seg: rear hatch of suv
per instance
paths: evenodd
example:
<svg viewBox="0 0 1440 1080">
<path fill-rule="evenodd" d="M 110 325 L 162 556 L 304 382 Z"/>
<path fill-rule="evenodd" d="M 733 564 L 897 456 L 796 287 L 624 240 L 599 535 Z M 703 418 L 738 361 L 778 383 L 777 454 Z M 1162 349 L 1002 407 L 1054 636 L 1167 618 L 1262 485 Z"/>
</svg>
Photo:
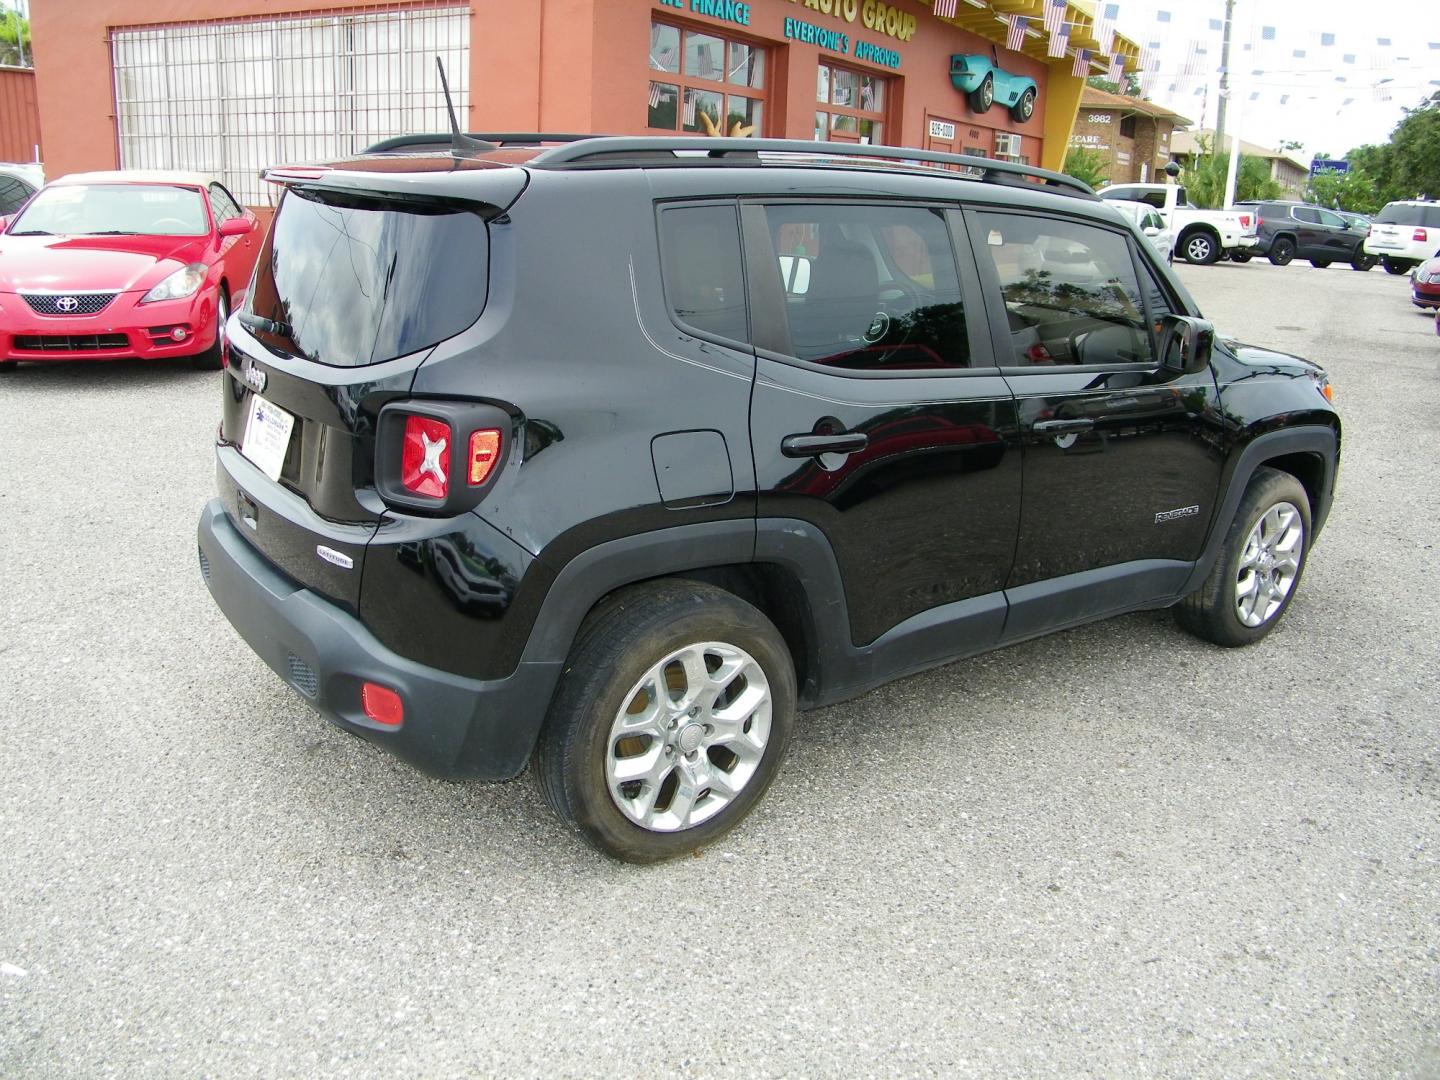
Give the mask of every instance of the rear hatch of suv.
<svg viewBox="0 0 1440 1080">
<path fill-rule="evenodd" d="M 1440 203 L 1430 204 L 1395 202 L 1386 205 L 1373 221 L 1365 248 L 1372 253 L 1393 255 L 1416 259 L 1425 259 L 1433 256 L 1440 247 Z"/>
<path fill-rule="evenodd" d="M 480 317 L 486 303 L 489 262 L 488 222 L 509 206 L 525 185 L 524 170 L 445 158 L 382 159 L 270 174 L 287 186 L 259 257 L 247 300 L 229 326 L 217 479 L 220 498 L 241 535 L 295 582 L 357 611 L 364 551 L 386 510 L 374 491 L 376 419 L 382 405 L 407 395 L 416 371 L 436 345 L 465 331 Z"/>
</svg>

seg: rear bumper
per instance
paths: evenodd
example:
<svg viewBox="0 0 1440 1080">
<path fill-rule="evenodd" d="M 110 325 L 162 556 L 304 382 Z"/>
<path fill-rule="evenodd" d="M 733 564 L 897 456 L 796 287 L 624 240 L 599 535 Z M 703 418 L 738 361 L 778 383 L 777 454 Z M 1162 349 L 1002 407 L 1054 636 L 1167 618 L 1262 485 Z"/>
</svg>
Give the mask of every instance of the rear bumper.
<svg viewBox="0 0 1440 1080">
<path fill-rule="evenodd" d="M 445 778 L 508 779 L 524 769 L 538 736 L 562 662 L 520 663 L 509 677 L 483 681 L 456 676 L 403 658 L 381 644 L 355 616 L 286 577 L 248 543 L 218 500 L 211 500 L 202 512 L 197 533 L 202 574 L 217 605 L 252 649 L 326 719 L 430 773 Z M 361 686 L 370 680 L 399 692 L 404 704 L 404 721 L 399 728 L 386 728 L 367 718 L 361 706 Z"/>
<path fill-rule="evenodd" d="M 215 290 L 203 288 L 191 298 L 140 304 L 141 293 L 120 293 L 101 311 L 93 315 L 42 315 L 34 312 L 20 294 L 0 294 L 0 359 L 41 362 L 181 358 L 203 353 L 214 344 L 217 331 Z M 185 340 L 176 343 L 169 335 L 177 327 L 184 328 Z"/>
</svg>

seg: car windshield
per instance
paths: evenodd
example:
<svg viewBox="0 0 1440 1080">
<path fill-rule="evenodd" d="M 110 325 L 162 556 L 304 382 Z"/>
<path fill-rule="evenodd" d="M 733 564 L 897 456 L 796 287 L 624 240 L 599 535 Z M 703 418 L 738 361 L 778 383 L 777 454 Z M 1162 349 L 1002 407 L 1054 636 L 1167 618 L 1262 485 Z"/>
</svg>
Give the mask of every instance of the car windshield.
<svg viewBox="0 0 1440 1080">
<path fill-rule="evenodd" d="M 210 230 L 202 196 L 198 190 L 182 186 L 155 184 L 114 183 L 110 184 L 58 184 L 44 188 L 34 197 L 9 230 L 11 235 L 204 235 Z"/>
</svg>

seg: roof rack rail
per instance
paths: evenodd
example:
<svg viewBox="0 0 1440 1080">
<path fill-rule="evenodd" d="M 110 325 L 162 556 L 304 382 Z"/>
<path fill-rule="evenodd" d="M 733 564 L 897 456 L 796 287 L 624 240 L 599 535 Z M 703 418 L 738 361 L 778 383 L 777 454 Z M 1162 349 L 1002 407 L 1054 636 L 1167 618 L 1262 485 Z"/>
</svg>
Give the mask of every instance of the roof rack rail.
<svg viewBox="0 0 1440 1080">
<path fill-rule="evenodd" d="M 469 139 L 493 144 L 499 147 L 515 147 L 538 146 L 547 143 L 569 143 L 598 138 L 592 134 L 556 133 L 467 133 L 463 135 Z M 447 133 L 418 133 L 398 136 L 383 140 L 365 149 L 362 153 L 369 154 L 389 153 L 420 148 L 450 147 L 453 135 Z"/>
<path fill-rule="evenodd" d="M 543 151 L 526 164 L 530 167 L 630 167 L 661 164 L 686 165 L 725 164 L 728 157 L 790 156 L 833 161 L 848 159 L 876 159 L 900 165 L 925 163 L 960 166 L 979 171 L 981 181 L 1012 184 L 1026 179 L 1041 180 L 1046 186 L 1087 197 L 1095 197 L 1093 189 L 1082 181 L 1061 173 L 1003 160 L 903 147 L 868 144 L 838 144 L 777 139 L 666 137 L 596 137 L 564 140 L 564 144 Z M 956 179 L 974 179 L 943 171 Z"/>
</svg>

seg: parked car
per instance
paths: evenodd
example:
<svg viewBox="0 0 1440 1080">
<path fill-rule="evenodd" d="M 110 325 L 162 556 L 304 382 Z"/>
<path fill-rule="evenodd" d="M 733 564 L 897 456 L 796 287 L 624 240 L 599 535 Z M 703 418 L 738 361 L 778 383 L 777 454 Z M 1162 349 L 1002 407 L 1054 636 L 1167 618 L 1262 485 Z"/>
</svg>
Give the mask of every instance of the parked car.
<svg viewBox="0 0 1440 1080">
<path fill-rule="evenodd" d="M 199 569 L 220 609 L 263 660 L 329 721 L 439 775 L 500 780 L 533 765 L 549 804 L 600 850 L 637 863 L 678 856 L 716 839 L 752 810 L 782 764 L 797 709 L 833 705 L 912 672 L 1126 611 L 1172 607 L 1190 632 L 1225 647 L 1261 640 L 1285 614 L 1332 503 L 1341 432 L 1325 371 L 1303 359 L 1219 339 L 1163 259 L 1078 180 L 1000 160 L 979 178 L 934 166 L 967 165 L 964 156 L 923 154 L 929 166 L 890 160 L 890 147 L 847 146 L 847 161 L 824 161 L 803 141 L 715 140 L 697 157 L 690 139 L 469 136 L 483 145 L 450 153 L 448 136 L 389 142 L 395 153 L 267 172 L 284 189 L 248 297 L 230 323 L 216 447 L 218 492 L 198 522 Z"/>
<path fill-rule="evenodd" d="M 1211 210 L 1190 206 L 1184 186 L 1172 184 L 1125 184 L 1102 188 L 1096 193 L 1106 200 L 1143 202 L 1159 210 L 1175 236 L 1174 250 L 1189 263 L 1211 264 L 1225 257 L 1243 256 L 1253 252 L 1258 244 L 1257 230 L 1252 212 Z"/>
<path fill-rule="evenodd" d="M 1433 310 L 1440 309 L 1440 250 L 1437 250 L 1434 256 L 1416 267 L 1411 273 L 1412 289 L 1412 303 L 1419 308 Z"/>
<path fill-rule="evenodd" d="M 1273 265 L 1285 266 L 1296 258 L 1307 259 L 1315 268 L 1325 268 L 1335 262 L 1349 263 L 1354 270 L 1368 271 L 1376 265 L 1378 258 L 1363 251 L 1366 231 L 1354 228 L 1339 212 L 1296 201 L 1275 200 L 1237 203 L 1236 207 L 1252 210 L 1256 215 L 1259 243 L 1253 254 L 1267 256 Z"/>
<path fill-rule="evenodd" d="M 17 212 L 44 183 L 43 168 L 37 163 L 7 163 L 0 163 L 0 217 L 7 217 Z"/>
<path fill-rule="evenodd" d="M 1119 211 L 1126 219 L 1137 227 L 1162 258 L 1169 262 L 1173 261 L 1174 234 L 1167 224 L 1160 211 L 1147 203 L 1118 200 L 1108 200 L 1110 205 Z"/>
<path fill-rule="evenodd" d="M 997 49 L 992 45 L 989 57 L 979 54 L 956 54 L 951 57 L 951 81 L 956 90 L 965 94 L 972 110 L 981 114 L 988 112 L 996 101 L 1006 108 L 1015 122 L 1024 123 L 1032 118 L 1038 92 L 1037 82 L 1028 76 L 1006 71 L 1000 65 Z"/>
<path fill-rule="evenodd" d="M 1432 201 L 1405 200 L 1388 203 L 1373 220 L 1369 236 L 1364 244 L 1364 252 L 1377 256 L 1388 273 L 1398 275 L 1407 273 L 1432 255 L 1440 238 L 1440 203 Z"/>
<path fill-rule="evenodd" d="M 93 361 L 130 357 L 150 359 L 190 358 L 198 367 L 217 368 L 220 362 L 220 330 L 234 298 L 247 284 L 256 254 L 256 218 L 211 177 L 186 173 L 128 171 L 72 174 L 46 185 L 12 218 L 0 220 L 0 369 L 13 369 L 18 362 Z"/>
</svg>

